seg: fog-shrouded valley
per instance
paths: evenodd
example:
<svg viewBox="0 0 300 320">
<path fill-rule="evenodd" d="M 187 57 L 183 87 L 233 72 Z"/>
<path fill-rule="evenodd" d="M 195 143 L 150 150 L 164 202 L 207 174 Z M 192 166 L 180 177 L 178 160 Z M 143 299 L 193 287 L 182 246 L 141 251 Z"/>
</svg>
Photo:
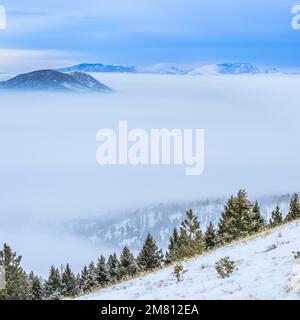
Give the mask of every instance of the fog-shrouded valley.
<svg viewBox="0 0 300 320">
<path fill-rule="evenodd" d="M 24 267 L 46 276 L 52 264 L 60 265 L 69 261 L 77 272 L 90 260 L 114 250 L 118 251 L 127 243 L 133 251 L 140 247 L 149 230 L 161 245 L 182 218 L 186 208 L 193 208 L 205 228 L 211 220 L 215 223 L 220 216 L 226 198 L 241 188 L 246 188 L 252 200 L 259 199 L 264 215 L 268 217 L 277 204 L 285 211 L 289 202 L 289 193 L 298 192 L 300 175 L 298 168 L 300 157 L 298 145 L 299 130 L 299 97 L 300 76 L 275 72 L 254 72 L 243 74 L 216 74 L 216 68 L 211 68 L 208 75 L 202 70 L 189 74 L 119 72 L 115 73 L 91 72 L 87 73 L 106 87 L 112 89 L 112 93 L 86 92 L 82 94 L 40 91 L 1 91 L 0 114 L 0 143 L 1 147 L 0 170 L 0 243 L 6 242 L 23 255 Z M 143 128 L 147 130 L 154 128 L 200 128 L 205 130 L 205 169 L 201 176 L 187 177 L 182 166 L 99 166 L 96 161 L 96 135 L 99 129 L 110 128 L 117 130 L 119 120 L 127 120 L 130 128 Z M 77 88 L 78 84 L 70 75 L 66 79 Z M 0 82 L 13 77 L 1 75 Z"/>
</svg>

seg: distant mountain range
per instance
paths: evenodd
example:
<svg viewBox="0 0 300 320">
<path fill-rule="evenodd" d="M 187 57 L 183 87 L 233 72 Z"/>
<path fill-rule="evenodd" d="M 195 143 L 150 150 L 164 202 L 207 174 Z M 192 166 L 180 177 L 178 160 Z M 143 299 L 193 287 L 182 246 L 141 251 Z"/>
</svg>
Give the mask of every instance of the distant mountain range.
<svg viewBox="0 0 300 320">
<path fill-rule="evenodd" d="M 157 74 L 192 75 L 225 75 L 252 74 L 275 73 L 279 73 L 278 69 L 274 68 L 263 70 L 252 64 L 243 62 L 241 63 L 229 63 L 206 65 L 197 68 L 191 69 L 183 69 L 167 64 L 157 64 L 153 66 L 147 67 L 143 67 L 112 65 L 106 65 L 98 63 L 94 64 L 83 63 L 69 67 L 58 69 L 58 71 L 63 72 L 70 72 L 74 71 L 87 72 L 95 72 L 118 73 L 144 73 Z"/>
<path fill-rule="evenodd" d="M 252 74 L 273 73 L 280 73 L 278 72 L 280 71 L 275 68 L 268 69 L 264 70 L 262 70 L 257 67 L 256 66 L 249 63 L 222 63 L 224 64 L 219 64 L 207 65 L 194 69 L 186 73 L 189 75 L 227 75 L 248 74 Z"/>
<path fill-rule="evenodd" d="M 98 73 L 102 72 L 111 73 L 145 73 L 149 74 L 182 75 L 198 76 L 205 75 L 248 75 L 277 73 L 280 74 L 280 71 L 275 68 L 262 70 L 256 66 L 249 63 L 228 63 L 208 65 L 202 66 L 194 69 L 184 70 L 168 64 L 157 64 L 151 67 L 141 67 L 113 65 L 106 65 L 98 63 L 92 64 L 84 63 L 56 70 L 40 70 L 28 73 L 18 75 L 14 77 L 4 74 L 0 74 L 0 89 L 38 90 L 68 91 L 79 92 L 107 92 L 113 90 L 103 84 L 87 73 Z"/>
<path fill-rule="evenodd" d="M 58 91 L 81 92 L 108 92 L 112 90 L 91 76 L 87 74 L 80 72 L 75 71 L 68 74 L 53 70 L 40 70 L 24 74 L 21 74 L 8 80 L 0 82 L 0 89 L 13 90 L 39 90 Z"/>
<path fill-rule="evenodd" d="M 91 64 L 85 63 L 59 69 L 56 71 L 65 72 L 70 72 L 74 71 L 85 72 L 97 72 L 116 73 L 133 73 L 137 72 L 136 67 L 132 67 L 113 65 L 106 65 L 99 63 Z"/>
</svg>

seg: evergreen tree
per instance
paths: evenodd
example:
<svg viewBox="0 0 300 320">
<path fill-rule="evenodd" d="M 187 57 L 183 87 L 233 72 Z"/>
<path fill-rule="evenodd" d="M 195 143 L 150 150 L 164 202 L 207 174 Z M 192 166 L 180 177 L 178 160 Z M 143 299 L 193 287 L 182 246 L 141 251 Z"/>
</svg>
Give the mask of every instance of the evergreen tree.
<svg viewBox="0 0 300 320">
<path fill-rule="evenodd" d="M 300 218 L 300 204 L 299 197 L 297 193 L 294 193 L 291 198 L 289 211 L 286 217 L 286 221 L 292 221 Z"/>
<path fill-rule="evenodd" d="M 106 265 L 106 261 L 104 256 L 101 256 L 98 260 L 97 266 L 96 269 L 96 277 L 98 285 L 103 286 L 107 285 L 109 282 L 109 277 L 108 266 Z"/>
<path fill-rule="evenodd" d="M 69 264 L 67 264 L 65 269 L 63 270 L 62 277 L 62 294 L 65 296 L 72 297 L 76 296 L 79 292 L 79 289 L 77 283 L 75 274 L 72 272 Z"/>
<path fill-rule="evenodd" d="M 81 272 L 80 283 L 80 287 L 81 291 L 86 292 L 88 292 L 90 289 L 89 282 L 88 278 L 89 280 L 89 274 L 88 267 L 86 266 L 84 266 L 83 270 Z"/>
<path fill-rule="evenodd" d="M 31 290 L 30 297 L 31 300 L 43 300 L 44 296 L 42 280 L 37 276 L 36 277 L 32 271 L 31 274 L 29 276 L 31 286 L 30 287 Z"/>
<path fill-rule="evenodd" d="M 153 269 L 161 267 L 161 266 L 163 259 L 163 254 L 161 249 L 159 249 L 155 241 L 151 235 L 149 233 L 145 241 L 142 249 L 139 254 L 137 258 L 137 263 L 140 270 L 144 271 L 153 270 Z"/>
<path fill-rule="evenodd" d="M 201 254 L 204 250 L 204 242 L 198 219 L 193 213 L 191 209 L 186 212 L 186 218 L 181 223 L 180 229 L 179 246 L 178 244 L 179 252 L 179 258 L 190 257 L 194 255 Z"/>
<path fill-rule="evenodd" d="M 254 205 L 252 210 L 253 220 L 253 225 L 249 232 L 258 232 L 264 228 L 266 224 L 264 217 L 262 216 L 258 202 L 257 200 Z"/>
<path fill-rule="evenodd" d="M 240 190 L 236 197 L 232 196 L 230 198 L 227 202 L 222 213 L 218 228 L 218 239 L 221 244 L 235 240 L 239 238 L 244 237 L 253 232 L 258 225 L 253 216 L 253 207 L 250 201 L 248 200 L 246 190 Z"/>
<path fill-rule="evenodd" d="M 48 280 L 46 281 L 44 289 L 45 289 L 45 295 L 48 300 L 59 300 L 63 298 L 62 289 L 62 284 L 61 275 L 59 269 L 52 266 L 50 270 Z"/>
<path fill-rule="evenodd" d="M 177 228 L 174 228 L 172 236 L 171 235 L 169 244 L 168 248 L 168 252 L 166 254 L 166 261 L 167 263 L 177 261 L 180 257 L 180 241 L 179 234 Z"/>
<path fill-rule="evenodd" d="M 125 246 L 120 257 L 120 269 L 121 277 L 132 276 L 134 276 L 137 272 L 138 269 L 136 261 L 133 254 L 132 254 L 127 246 Z"/>
<path fill-rule="evenodd" d="M 212 222 L 210 222 L 204 235 L 204 241 L 206 249 L 208 249 L 209 250 L 214 248 L 217 244 L 217 233 Z"/>
<path fill-rule="evenodd" d="M 272 213 L 271 219 L 269 220 L 269 224 L 271 228 L 273 228 L 277 226 L 278 226 L 283 223 L 284 219 L 283 220 L 283 216 L 280 210 L 279 206 L 276 206 L 276 208 Z"/>
<path fill-rule="evenodd" d="M 173 260 L 172 259 L 169 253 L 169 251 L 166 251 L 165 253 L 164 264 L 167 265 L 171 264 Z"/>
<path fill-rule="evenodd" d="M 4 266 L 5 272 L 5 276 L 6 286 L 4 290 L 0 290 L 0 300 L 26 300 L 30 299 L 30 281 L 27 275 L 21 266 L 21 261 L 22 257 L 17 255 L 7 244 L 4 244 L 3 250 L 0 253 L 0 265 Z"/>
<path fill-rule="evenodd" d="M 98 284 L 97 277 L 96 268 L 93 261 L 89 264 L 88 271 L 88 283 L 89 291 L 93 290 L 93 289 L 97 288 Z"/>
<path fill-rule="evenodd" d="M 115 254 L 110 255 L 107 263 L 108 271 L 108 278 L 110 283 L 113 283 L 117 281 L 121 278 L 120 265 L 116 253 L 113 253 Z"/>
</svg>

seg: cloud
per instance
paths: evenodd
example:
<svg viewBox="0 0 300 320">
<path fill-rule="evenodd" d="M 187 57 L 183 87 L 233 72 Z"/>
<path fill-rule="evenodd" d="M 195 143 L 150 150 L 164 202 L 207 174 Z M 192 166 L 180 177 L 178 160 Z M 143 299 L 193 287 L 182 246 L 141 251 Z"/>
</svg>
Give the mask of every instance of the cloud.
<svg viewBox="0 0 300 320">
<path fill-rule="evenodd" d="M 77 60 L 68 59 L 66 58 L 72 56 L 71 52 L 58 51 L 44 50 L 33 50 L 11 49 L 0 49 L 0 72 L 14 72 L 31 71 L 32 69 L 49 68 L 57 68 L 65 65 L 71 62 L 77 63 Z"/>
<path fill-rule="evenodd" d="M 130 0 L 126 1 L 114 0 L 108 1 L 90 0 L 74 2 L 69 0 L 57 1 L 59 0 L 45 1 L 29 0 L 25 2 L 14 0 L 1 0 L 8 12 L 8 23 L 7 30 L 0 34 L 0 45 L 5 48 L 19 48 L 31 50 L 53 50 L 89 53 L 91 60 L 108 63 L 145 64 L 156 63 L 160 61 L 185 63 L 206 61 L 213 56 L 215 61 L 230 60 L 247 60 L 256 58 L 254 62 L 273 64 L 278 62 L 299 65 L 298 52 L 300 37 L 291 29 L 291 2 L 284 0 L 273 0 L 242 2 L 217 0 L 213 1 L 207 0 L 200 1 L 196 0 Z"/>
</svg>

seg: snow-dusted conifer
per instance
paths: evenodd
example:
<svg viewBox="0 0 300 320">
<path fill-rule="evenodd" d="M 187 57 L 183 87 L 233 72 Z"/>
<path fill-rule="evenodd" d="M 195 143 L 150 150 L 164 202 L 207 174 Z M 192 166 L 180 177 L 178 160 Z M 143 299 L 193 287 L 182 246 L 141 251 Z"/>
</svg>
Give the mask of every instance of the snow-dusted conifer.
<svg viewBox="0 0 300 320">
<path fill-rule="evenodd" d="M 278 226 L 283 223 L 284 219 L 283 218 L 282 212 L 280 210 L 279 206 L 276 206 L 276 208 L 272 213 L 272 215 L 269 221 L 269 225 L 272 229 L 273 228 L 277 226 Z"/>
<path fill-rule="evenodd" d="M 299 195 L 296 193 L 294 193 L 291 198 L 289 211 L 286 217 L 286 221 L 292 221 L 300 218 L 300 206 Z"/>
<path fill-rule="evenodd" d="M 202 234 L 197 216 L 194 215 L 192 210 L 188 210 L 186 213 L 186 217 L 181 223 L 180 229 L 179 246 L 179 258 L 188 257 L 195 255 L 200 254 L 205 250 L 203 237 Z"/>
<path fill-rule="evenodd" d="M 26 300 L 30 299 L 30 281 L 26 273 L 21 266 L 21 261 L 22 257 L 17 255 L 7 244 L 4 244 L 3 250 L 0 251 L 0 264 L 5 268 L 6 286 L 4 290 L 0 290 L 0 300 Z"/>
<path fill-rule="evenodd" d="M 50 270 L 49 276 L 47 281 L 45 283 L 45 288 L 44 286 L 45 291 L 45 295 L 48 300 L 60 300 L 63 296 L 62 292 L 62 288 L 61 275 L 59 269 L 52 266 Z"/>
<path fill-rule="evenodd" d="M 161 265 L 163 261 L 163 254 L 161 249 L 159 249 L 155 241 L 151 235 L 149 233 L 145 241 L 142 249 L 139 254 L 137 258 L 137 263 L 140 270 L 145 271 L 153 270 L 153 269 L 161 267 Z"/>
<path fill-rule="evenodd" d="M 217 233 L 212 222 L 210 222 L 204 235 L 204 240 L 205 246 L 207 250 L 213 249 L 217 244 Z"/>
<path fill-rule="evenodd" d="M 75 274 L 72 271 L 69 264 L 67 264 L 62 274 L 62 294 L 65 296 L 72 297 L 76 296 L 79 292 L 79 290 Z"/>
<path fill-rule="evenodd" d="M 98 262 L 96 268 L 96 276 L 97 282 L 99 286 L 104 286 L 108 284 L 109 282 L 109 275 L 108 266 L 107 266 L 105 257 L 101 255 L 101 256 L 98 260 Z"/>
<path fill-rule="evenodd" d="M 107 265 L 108 269 L 108 279 L 110 283 L 113 283 L 119 280 L 120 280 L 121 276 L 120 267 L 120 263 L 118 260 L 116 253 L 113 253 L 115 254 L 110 255 L 108 259 Z"/>
<path fill-rule="evenodd" d="M 120 257 L 120 269 L 121 277 L 134 276 L 137 272 L 138 269 L 136 261 L 133 254 L 132 254 L 127 246 L 125 246 Z"/>
</svg>

